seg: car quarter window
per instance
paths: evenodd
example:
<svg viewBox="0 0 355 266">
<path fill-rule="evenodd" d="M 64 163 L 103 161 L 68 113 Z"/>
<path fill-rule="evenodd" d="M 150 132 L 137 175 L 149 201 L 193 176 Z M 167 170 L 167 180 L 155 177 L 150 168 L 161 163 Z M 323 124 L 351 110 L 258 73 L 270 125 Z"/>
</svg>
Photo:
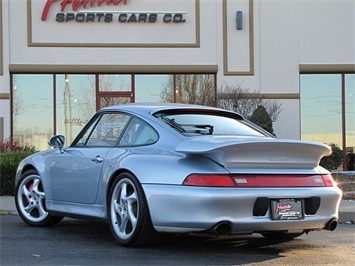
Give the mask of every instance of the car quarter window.
<svg viewBox="0 0 355 266">
<path fill-rule="evenodd" d="M 119 145 L 122 146 L 131 146 L 146 145 L 151 144 L 157 141 L 158 139 L 158 135 L 156 131 L 148 124 L 142 120 L 137 118 L 133 118 L 124 133 L 120 141 Z"/>
<path fill-rule="evenodd" d="M 76 145 L 81 146 L 114 146 L 117 142 L 123 131 L 129 121 L 131 117 L 128 115 L 120 113 L 105 113 L 100 116 L 94 121 L 93 121 L 91 125 L 82 135 L 82 136 L 76 144 Z"/>
</svg>

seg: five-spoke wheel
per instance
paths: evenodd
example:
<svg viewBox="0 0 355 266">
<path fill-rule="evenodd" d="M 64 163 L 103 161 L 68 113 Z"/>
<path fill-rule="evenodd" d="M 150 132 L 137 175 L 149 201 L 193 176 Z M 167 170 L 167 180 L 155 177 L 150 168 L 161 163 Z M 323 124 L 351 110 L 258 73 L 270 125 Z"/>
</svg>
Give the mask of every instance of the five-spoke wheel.
<svg viewBox="0 0 355 266">
<path fill-rule="evenodd" d="M 140 184 L 134 176 L 128 173 L 123 173 L 116 178 L 111 188 L 108 201 L 108 214 L 110 227 L 116 240 L 122 245 L 127 246 L 139 246 L 152 244 L 159 239 L 159 235 L 154 229 L 151 222 L 149 212 L 144 194 Z"/>
<path fill-rule="evenodd" d="M 16 190 L 15 202 L 19 214 L 22 219 L 27 223 L 33 226 L 48 226 L 57 223 L 63 219 L 63 217 L 50 216 L 46 209 L 45 200 L 45 194 L 40 177 L 35 170 L 29 170 L 23 174 L 17 185 Z"/>
</svg>

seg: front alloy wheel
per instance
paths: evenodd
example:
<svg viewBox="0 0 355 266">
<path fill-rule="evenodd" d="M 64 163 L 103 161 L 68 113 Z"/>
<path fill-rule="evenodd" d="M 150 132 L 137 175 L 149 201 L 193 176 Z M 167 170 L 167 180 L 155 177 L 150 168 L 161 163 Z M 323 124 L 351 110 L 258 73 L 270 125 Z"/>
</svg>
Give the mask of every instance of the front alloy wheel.
<svg viewBox="0 0 355 266">
<path fill-rule="evenodd" d="M 148 208 L 144 193 L 139 183 L 135 177 L 128 173 L 123 173 L 116 178 L 110 190 L 108 202 L 108 210 L 109 224 L 112 232 L 116 240 L 123 246 L 141 246 L 154 244 L 159 240 L 159 234 L 154 229 L 151 222 Z"/>
<path fill-rule="evenodd" d="M 57 223 L 61 221 L 63 217 L 50 216 L 46 209 L 45 202 L 45 194 L 40 177 L 35 170 L 29 170 L 24 173 L 18 183 L 16 188 L 16 192 L 15 201 L 17 210 L 19 214 L 23 221 L 30 225 L 35 226 L 49 226 Z"/>
</svg>

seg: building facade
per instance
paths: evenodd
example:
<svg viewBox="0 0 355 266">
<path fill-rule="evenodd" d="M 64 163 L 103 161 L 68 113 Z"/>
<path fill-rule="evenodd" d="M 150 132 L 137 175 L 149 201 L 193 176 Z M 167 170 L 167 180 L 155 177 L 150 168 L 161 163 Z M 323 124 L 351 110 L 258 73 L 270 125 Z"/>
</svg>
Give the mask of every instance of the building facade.
<svg viewBox="0 0 355 266">
<path fill-rule="evenodd" d="M 103 106 L 119 103 L 136 102 L 158 102 L 167 101 L 209 104 L 218 100 L 219 94 L 227 88 L 240 88 L 248 92 L 252 97 L 261 98 L 279 103 L 281 108 L 273 127 L 277 137 L 320 141 L 329 144 L 334 143 L 343 150 L 345 161 L 355 148 L 355 0 L 159 0 L 0 0 L 0 140 L 13 139 L 22 144 L 28 143 L 39 149 L 47 149 L 47 139 L 54 134 L 65 134 L 70 141 L 95 111 Z M 186 94 L 192 83 L 197 91 L 196 95 Z"/>
</svg>

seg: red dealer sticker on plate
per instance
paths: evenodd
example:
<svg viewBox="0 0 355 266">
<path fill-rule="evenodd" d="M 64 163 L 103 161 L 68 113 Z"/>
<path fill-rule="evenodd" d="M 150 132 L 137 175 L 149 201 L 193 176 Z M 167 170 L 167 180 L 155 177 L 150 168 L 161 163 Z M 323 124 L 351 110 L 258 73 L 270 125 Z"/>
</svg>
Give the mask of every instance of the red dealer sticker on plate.
<svg viewBox="0 0 355 266">
<path fill-rule="evenodd" d="M 272 218 L 274 220 L 293 220 L 304 219 L 304 215 L 302 206 L 302 202 L 301 200 L 291 199 L 279 199 L 277 200 L 271 200 Z"/>
</svg>

